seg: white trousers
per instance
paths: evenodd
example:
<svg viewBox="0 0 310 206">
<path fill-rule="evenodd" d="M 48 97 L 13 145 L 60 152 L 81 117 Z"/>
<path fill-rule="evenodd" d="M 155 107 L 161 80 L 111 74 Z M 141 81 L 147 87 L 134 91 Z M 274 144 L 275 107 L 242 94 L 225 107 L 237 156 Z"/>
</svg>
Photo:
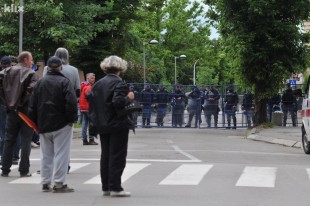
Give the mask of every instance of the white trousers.
<svg viewBox="0 0 310 206">
<path fill-rule="evenodd" d="M 41 184 L 49 184 L 53 182 L 64 183 L 66 179 L 66 174 L 67 174 L 70 157 L 70 152 L 71 144 L 73 133 L 73 128 L 67 125 L 63 128 L 57 131 L 46 133 L 40 134 L 41 168 L 40 175 L 41 173 Z"/>
</svg>

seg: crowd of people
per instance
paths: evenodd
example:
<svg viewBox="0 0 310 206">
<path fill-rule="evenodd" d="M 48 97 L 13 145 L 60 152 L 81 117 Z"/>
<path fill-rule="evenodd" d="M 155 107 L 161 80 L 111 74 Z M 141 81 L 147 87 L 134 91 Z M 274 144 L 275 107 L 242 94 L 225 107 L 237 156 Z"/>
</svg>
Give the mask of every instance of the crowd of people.
<svg viewBox="0 0 310 206">
<path fill-rule="evenodd" d="M 121 78 L 122 74 L 127 71 L 127 62 L 118 56 L 109 56 L 101 62 L 100 67 L 106 75 L 96 82 L 95 73 L 86 73 L 86 81 L 80 83 L 80 79 L 77 68 L 69 64 L 69 51 L 64 48 L 58 48 L 53 56 L 49 58 L 41 79 L 40 80 L 33 69 L 33 58 L 31 52 L 25 51 L 20 53 L 15 64 L 12 57 L 5 56 L 1 58 L 0 84 L 0 135 L 1 177 L 9 177 L 12 164 L 19 164 L 20 177 L 26 178 L 31 176 L 30 167 L 30 159 L 31 146 L 34 142 L 40 145 L 40 156 L 41 164 L 39 172 L 41 176 L 42 192 L 65 193 L 74 192 L 74 189 L 65 184 L 67 174 L 70 168 L 70 150 L 73 133 L 73 125 L 78 119 L 79 110 L 82 117 L 82 135 L 81 139 L 83 145 L 98 145 L 95 139 L 99 134 L 101 146 L 100 170 L 103 196 L 126 197 L 130 196 L 130 192 L 123 190 L 121 183 L 121 177 L 126 164 L 129 130 L 134 130 L 138 125 L 138 116 L 141 115 L 141 125 L 145 128 L 150 128 L 153 111 L 156 111 L 155 123 L 157 127 L 167 126 L 166 119 L 167 112 L 171 111 L 171 127 L 193 127 L 197 128 L 202 122 L 201 114 L 204 113 L 207 126 L 217 128 L 219 124 L 219 113 L 222 109 L 224 116 L 225 129 L 237 129 L 237 122 L 236 113 L 241 109 L 245 117 L 247 126 L 251 128 L 254 124 L 254 95 L 249 88 L 244 92 L 242 102 L 239 103 L 239 96 L 233 85 L 229 85 L 222 93 L 213 85 L 199 87 L 193 84 L 189 89 L 182 85 L 174 85 L 172 91 L 168 91 L 165 84 L 151 85 L 145 82 L 141 91 L 137 90 L 138 85 L 132 84 L 127 85 Z M 291 114 L 293 126 L 296 126 L 296 98 L 289 84 L 287 88 L 279 101 L 282 102 L 283 118 L 283 126 L 286 126 L 287 114 Z M 270 102 L 273 111 L 278 100 L 276 95 Z M 185 110 L 189 111 L 187 123 L 183 122 Z M 139 109 L 128 109 L 134 101 Z M 20 117 L 20 113 L 28 116 L 29 120 Z"/>
</svg>

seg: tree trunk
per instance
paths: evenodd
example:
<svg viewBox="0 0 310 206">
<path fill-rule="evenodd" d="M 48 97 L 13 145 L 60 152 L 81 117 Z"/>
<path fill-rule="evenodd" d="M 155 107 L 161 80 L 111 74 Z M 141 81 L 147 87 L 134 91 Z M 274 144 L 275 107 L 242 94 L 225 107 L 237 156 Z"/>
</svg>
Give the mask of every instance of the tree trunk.
<svg viewBox="0 0 310 206">
<path fill-rule="evenodd" d="M 265 98 L 263 98 L 263 94 L 266 92 L 262 91 L 266 88 L 259 88 L 262 86 L 256 86 L 255 93 L 255 126 L 268 122 L 267 113 L 267 99 Z"/>
</svg>

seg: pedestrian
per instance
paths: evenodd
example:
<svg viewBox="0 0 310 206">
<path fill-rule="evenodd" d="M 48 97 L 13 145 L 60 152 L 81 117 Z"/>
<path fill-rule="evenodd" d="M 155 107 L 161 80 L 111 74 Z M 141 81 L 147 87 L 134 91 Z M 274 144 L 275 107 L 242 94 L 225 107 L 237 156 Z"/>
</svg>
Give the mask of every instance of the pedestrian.
<svg viewBox="0 0 310 206">
<path fill-rule="evenodd" d="M 241 107 L 244 112 L 243 112 L 246 118 L 247 123 L 247 127 L 250 128 L 251 128 L 253 124 L 254 127 L 254 96 L 250 89 L 246 89 L 243 96 L 242 106 Z"/>
<path fill-rule="evenodd" d="M 236 129 L 236 115 L 237 107 L 239 99 L 238 98 L 238 94 L 234 89 L 233 85 L 229 85 L 226 94 L 224 101 L 225 105 L 225 112 L 227 116 L 227 125 L 226 129 L 230 129 L 231 127 L 231 118 L 233 121 L 234 127 L 233 125 L 232 129 Z"/>
<path fill-rule="evenodd" d="M 8 177 L 11 170 L 14 146 L 19 135 L 21 139 L 21 158 L 19 166 L 20 177 L 30 177 L 32 173 L 29 173 L 30 163 L 29 157 L 31 150 L 31 142 L 33 130 L 18 116 L 17 111 L 28 114 L 28 102 L 33 89 L 37 81 L 37 76 L 33 70 L 31 69 L 33 64 L 33 58 L 31 53 L 27 51 L 22 51 L 18 57 L 18 64 L 14 66 L 6 68 L 0 72 L 0 97 L 5 104 L 7 111 L 5 138 L 2 162 L 2 172 L 1 176 Z"/>
<path fill-rule="evenodd" d="M 176 126 L 182 127 L 183 125 L 184 119 L 185 101 L 185 94 L 182 90 L 182 89 L 181 85 L 176 85 L 174 90 L 171 95 L 172 116 L 172 126 L 174 127 L 178 127 Z"/>
<path fill-rule="evenodd" d="M 151 89 L 150 85 L 146 83 L 144 86 L 144 89 L 140 92 L 139 99 L 140 97 L 139 102 L 142 108 L 142 127 L 149 128 L 151 127 L 150 123 L 151 121 L 152 107 L 155 102 L 155 91 L 152 89 Z"/>
<path fill-rule="evenodd" d="M 195 128 L 197 128 L 199 123 L 200 118 L 201 104 L 201 93 L 198 87 L 197 86 L 193 86 L 191 92 L 185 94 L 188 98 L 188 103 L 187 107 L 189 114 L 188 123 L 184 126 L 190 128 L 193 117 L 195 117 Z"/>
<path fill-rule="evenodd" d="M 206 118 L 207 126 L 209 129 L 211 126 L 211 118 L 213 114 L 214 122 L 214 127 L 217 128 L 218 120 L 218 114 L 220 110 L 219 107 L 219 102 L 220 96 L 218 90 L 213 86 L 215 85 L 210 85 L 209 90 L 205 92 L 204 101 L 204 105 L 203 105 L 205 117 Z"/>
<path fill-rule="evenodd" d="M 113 55 L 106 58 L 101 62 L 100 66 L 106 76 L 95 83 L 91 91 L 90 98 L 90 104 L 89 113 L 91 121 L 93 121 L 96 129 L 100 135 L 101 149 L 100 170 L 103 195 L 105 196 L 120 197 L 126 197 L 131 196 L 129 192 L 124 191 L 121 185 L 121 179 L 126 163 L 128 144 L 129 129 L 134 129 L 134 125 L 132 120 L 125 107 L 129 105 L 134 99 L 134 92 L 129 92 L 127 84 L 120 77 L 127 69 L 127 62 L 121 58 Z"/>
<path fill-rule="evenodd" d="M 160 83 L 159 88 L 156 92 L 155 103 L 156 101 L 156 109 L 157 113 L 156 120 L 157 126 L 162 127 L 164 126 L 164 119 L 166 115 L 167 111 L 167 105 L 169 101 L 170 97 L 170 95 L 168 91 L 167 91 L 162 83 L 161 85 Z"/>
<path fill-rule="evenodd" d="M 77 112 L 76 95 L 70 80 L 65 77 L 61 72 L 62 68 L 62 60 L 54 55 L 47 60 L 48 70 L 46 74 L 36 85 L 32 94 L 29 106 L 29 117 L 37 124 L 40 136 L 41 143 L 40 148 L 41 164 L 40 173 L 41 175 L 42 191 L 45 192 L 53 191 L 55 193 L 61 193 L 74 192 L 74 189 L 70 188 L 65 184 L 69 161 L 71 143 L 73 130 L 72 128 L 73 124 L 77 119 Z M 51 186 L 53 180 L 54 184 L 53 189 Z"/>
<path fill-rule="evenodd" d="M 296 105 L 297 101 L 295 95 L 294 97 L 293 91 L 291 87 L 290 83 L 287 83 L 286 85 L 286 89 L 283 94 L 282 97 L 282 101 L 283 119 L 283 126 L 286 127 L 287 119 L 287 114 L 290 113 L 292 121 L 292 126 L 295 127 L 296 127 L 296 119 L 295 115 Z"/>
<path fill-rule="evenodd" d="M 79 107 L 81 112 L 82 118 L 82 137 L 83 145 L 98 145 L 98 143 L 94 141 L 97 135 L 94 127 L 92 122 L 90 121 L 89 120 L 89 114 L 88 109 L 89 111 L 89 106 L 88 95 L 95 81 L 95 74 L 93 73 L 89 73 L 87 74 L 86 75 L 86 79 L 87 81 L 81 83 L 81 93 L 79 101 Z M 89 140 L 88 142 L 87 135 L 87 131 L 89 131 Z"/>
</svg>

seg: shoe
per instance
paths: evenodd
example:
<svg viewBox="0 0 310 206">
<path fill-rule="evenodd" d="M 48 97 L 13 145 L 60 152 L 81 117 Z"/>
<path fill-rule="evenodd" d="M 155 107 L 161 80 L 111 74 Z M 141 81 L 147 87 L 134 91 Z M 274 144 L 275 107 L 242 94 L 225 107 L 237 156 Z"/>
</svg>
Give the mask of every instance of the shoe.
<svg viewBox="0 0 310 206">
<path fill-rule="evenodd" d="M 89 145 L 89 143 L 86 139 L 86 141 L 83 141 L 83 145 Z"/>
<path fill-rule="evenodd" d="M 40 146 L 36 144 L 37 143 L 31 142 L 31 147 L 34 148 L 38 148 Z"/>
<path fill-rule="evenodd" d="M 93 140 L 89 142 L 88 145 L 98 145 L 98 143 Z"/>
<path fill-rule="evenodd" d="M 19 161 L 18 159 L 13 159 L 12 162 L 13 165 L 18 165 Z"/>
<path fill-rule="evenodd" d="M 51 186 L 49 185 L 51 184 L 43 184 L 42 187 L 42 192 L 51 192 L 52 190 Z"/>
<path fill-rule="evenodd" d="M 40 170 L 36 170 L 38 171 L 35 173 L 40 174 Z"/>
<path fill-rule="evenodd" d="M 109 191 L 103 191 L 103 196 L 110 196 L 111 192 Z"/>
<path fill-rule="evenodd" d="M 131 196 L 130 192 L 122 191 L 111 191 L 110 194 L 111 197 L 130 197 Z"/>
<path fill-rule="evenodd" d="M 226 129 L 230 129 L 230 127 L 226 127 Z"/>
<path fill-rule="evenodd" d="M 236 129 L 236 127 L 232 127 L 232 129 Z"/>
<path fill-rule="evenodd" d="M 27 173 L 23 174 L 25 173 L 20 173 L 20 177 L 31 177 L 33 175 L 31 173 Z"/>
<path fill-rule="evenodd" d="M 190 125 L 185 125 L 186 128 L 190 128 L 192 126 Z"/>
<path fill-rule="evenodd" d="M 69 188 L 67 185 L 63 185 L 60 187 L 56 187 L 56 184 L 53 188 L 53 193 L 67 193 L 74 192 L 74 189 L 73 188 Z"/>
<path fill-rule="evenodd" d="M 10 175 L 7 173 L 1 173 L 1 176 L 4 177 L 8 177 Z"/>
</svg>

